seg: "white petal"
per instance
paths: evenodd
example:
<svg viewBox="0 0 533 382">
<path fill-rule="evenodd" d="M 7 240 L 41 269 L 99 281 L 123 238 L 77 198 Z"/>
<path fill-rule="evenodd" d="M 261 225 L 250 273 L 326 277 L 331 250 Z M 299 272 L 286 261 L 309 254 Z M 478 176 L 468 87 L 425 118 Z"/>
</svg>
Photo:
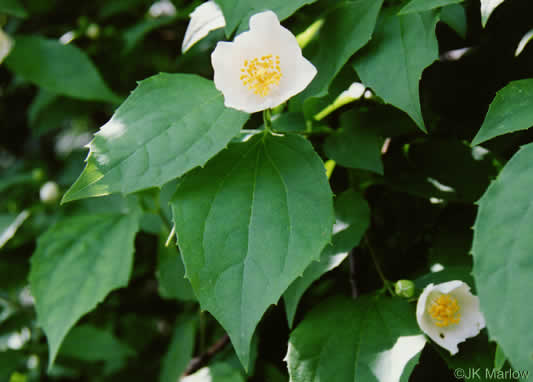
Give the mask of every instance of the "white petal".
<svg viewBox="0 0 533 382">
<path fill-rule="evenodd" d="M 197 42 L 207 36 L 209 32 L 223 27 L 226 25 L 224 16 L 219 6 L 213 1 L 207 1 L 196 8 L 189 16 L 191 19 L 188 25 L 182 45 L 182 53 L 184 53 L 192 47 Z"/>
<path fill-rule="evenodd" d="M 316 68 L 307 60 L 303 57 L 294 35 L 280 24 L 276 15 L 271 11 L 266 11 L 252 16 L 249 22 L 251 29 L 237 36 L 233 43 L 219 43 L 212 55 L 212 63 L 214 70 L 214 79 L 215 85 L 224 95 L 226 106 L 250 113 L 276 107 L 304 89 L 309 84 L 316 74 Z M 244 85 L 240 79 L 241 71 L 245 60 L 268 55 L 279 56 L 282 77 L 279 83 L 271 88 L 269 94 L 263 97 L 255 94 Z"/>
<path fill-rule="evenodd" d="M 458 344 L 465 341 L 468 338 L 476 336 L 485 326 L 485 321 L 480 309 L 478 297 L 471 295 L 469 286 L 463 282 L 458 280 L 448 282 L 436 285 L 430 284 L 426 287 L 419 298 L 416 311 L 417 321 L 421 329 L 436 343 L 450 351 L 452 355 L 458 353 Z M 429 301 L 441 294 L 448 294 L 457 299 L 460 309 L 461 318 L 459 323 L 451 325 L 447 327 L 439 327 L 435 325 L 427 310 Z"/>
<path fill-rule="evenodd" d="M 0 28 L 0 64 L 5 59 L 11 50 L 13 45 L 13 43 L 10 37 Z"/>
</svg>

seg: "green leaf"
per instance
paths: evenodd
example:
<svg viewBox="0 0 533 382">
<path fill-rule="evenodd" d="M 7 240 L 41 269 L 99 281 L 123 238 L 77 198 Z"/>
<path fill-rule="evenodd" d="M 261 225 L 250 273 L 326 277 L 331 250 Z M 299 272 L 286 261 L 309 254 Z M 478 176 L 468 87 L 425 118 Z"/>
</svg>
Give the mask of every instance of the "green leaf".
<svg viewBox="0 0 533 382">
<path fill-rule="evenodd" d="M 6 13 L 20 18 L 24 18 L 28 17 L 28 14 L 26 10 L 18 0 L 0 0 L 0 13 Z"/>
<path fill-rule="evenodd" d="M 81 360 L 90 362 L 101 361 L 105 361 L 116 358 L 120 359 L 130 357 L 135 355 L 135 351 L 125 344 L 120 341 L 109 331 L 98 328 L 87 324 L 83 324 L 72 329 L 65 338 L 59 350 L 59 355 L 74 358 Z"/>
<path fill-rule="evenodd" d="M 242 375 L 239 370 L 235 368 L 231 365 L 227 363 L 217 362 L 208 367 L 205 367 L 199 370 L 195 373 L 189 376 L 182 378 L 179 382 L 245 382 L 245 379 Z"/>
<path fill-rule="evenodd" d="M 409 375 L 414 367 L 413 362 L 406 366 L 411 359 L 418 356 L 426 342 L 417 325 L 414 308 L 401 299 L 379 298 L 372 296 L 362 296 L 355 300 L 344 298 L 333 298 L 315 308 L 291 334 L 287 356 L 289 373 L 293 382 L 328 381 L 335 375 L 335 382 L 377 381 L 384 382 L 400 381 L 403 375 Z"/>
<path fill-rule="evenodd" d="M 161 371 L 159 378 L 159 382 L 174 382 L 179 381 L 181 377 L 193 355 L 195 335 L 195 324 L 194 317 L 184 316 L 177 320 L 171 341 L 167 352 L 163 360 Z"/>
<path fill-rule="evenodd" d="M 460 4 L 452 4 L 442 8 L 440 15 L 440 20 L 446 24 L 454 30 L 461 38 L 466 39 L 467 31 L 467 19 L 465 7 Z"/>
<path fill-rule="evenodd" d="M 502 369 L 506 361 L 506 357 L 501 347 L 502 346 L 497 345 L 496 347 L 494 359 L 494 368 L 498 370 Z"/>
<path fill-rule="evenodd" d="M 29 210 L 25 210 L 17 215 L 5 214 L 0 215 L 0 249 L 14 236 L 16 232 L 24 222 L 30 215 Z"/>
<path fill-rule="evenodd" d="M 490 105 L 488 112 L 482 125 L 472 142 L 473 146 L 481 143 L 498 136 L 512 132 L 527 129 L 533 125 L 533 79 L 525 79 L 511 82 L 502 89 L 498 91 L 494 99 Z"/>
<path fill-rule="evenodd" d="M 20 36 L 15 39 L 15 46 L 5 62 L 10 70 L 41 87 L 52 92 L 86 100 L 95 100 L 111 102 L 121 102 L 119 98 L 109 89 L 102 79 L 97 70 L 85 53 L 74 45 L 63 45 L 56 40 L 47 39 L 37 36 Z"/>
<path fill-rule="evenodd" d="M 268 306 L 277 302 L 281 295 L 312 261 L 318 259 L 323 248 L 330 239 L 333 220 L 332 194 L 326 177 L 323 163 L 307 140 L 298 136 L 276 136 L 260 134 L 245 142 L 232 145 L 208 163 L 205 168 L 196 170 L 184 178 L 171 203 L 179 246 L 184 259 L 187 275 L 203 309 L 209 311 L 227 331 L 243 366 L 248 367 L 250 342 L 256 326 Z"/>
<path fill-rule="evenodd" d="M 336 222 L 333 229 L 332 243 L 323 250 L 319 262 L 312 263 L 305 271 L 302 276 L 296 279 L 288 288 L 283 295 L 289 327 L 292 327 L 297 307 L 302 296 L 308 287 L 316 280 L 325 273 L 339 266 L 348 255 L 351 249 L 358 245 L 366 230 L 370 222 L 370 209 L 366 201 L 361 194 L 349 189 L 335 198 L 335 206 Z"/>
<path fill-rule="evenodd" d="M 409 14 L 401 16 L 396 15 L 394 9 L 389 9 L 380 17 L 374 37 L 367 47 L 356 56 L 353 66 L 364 84 L 372 88 L 385 101 L 405 111 L 417 124 L 422 131 L 426 131 L 420 105 L 419 84 L 423 70 L 438 58 L 438 45 L 435 33 L 435 27 L 438 20 L 437 12 L 429 12 Z"/>
<path fill-rule="evenodd" d="M 302 113 L 296 112 L 287 112 L 276 116 L 272 121 L 272 127 L 274 131 L 284 133 L 302 133 L 306 131 L 306 122 L 304 117 Z"/>
<path fill-rule="evenodd" d="M 160 187 L 167 182 L 182 175 L 195 167 L 200 166 L 225 147 L 228 143 L 239 131 L 248 118 L 248 114 L 224 107 L 223 96 L 214 86 L 212 82 L 195 75 L 162 73 L 140 82 L 139 85 L 95 136 L 91 143 L 86 167 L 78 179 L 64 195 L 62 203 L 83 198 L 106 195 L 115 192 L 121 192 L 125 194 L 152 187 Z"/>
<path fill-rule="evenodd" d="M 309 58 L 316 67 L 318 71 L 316 76 L 309 86 L 297 98 L 303 100 L 311 96 L 318 97 L 326 94 L 330 83 L 352 55 L 364 46 L 371 38 L 383 0 L 357 0 L 348 2 L 341 2 L 331 11 L 326 16 L 325 21 L 318 35 L 317 52 Z"/>
<path fill-rule="evenodd" d="M 0 379 L 3 381 L 8 381 L 11 374 L 13 372 L 21 367 L 23 363 L 27 360 L 27 356 L 21 351 L 10 350 L 0 351 Z"/>
<path fill-rule="evenodd" d="M 423 12 L 431 10 L 437 8 L 446 6 L 451 4 L 455 4 L 463 2 L 465 0 L 412 0 L 403 7 L 398 13 L 399 15 L 403 15 L 416 12 Z"/>
<path fill-rule="evenodd" d="M 533 333 L 530 329 L 533 318 L 533 305 L 525 303 L 531 299 L 530 293 L 531 277 L 533 270 L 531 255 L 533 248 L 533 237 L 530 232 L 533 221 L 533 200 L 531 192 L 533 185 L 533 144 L 528 144 L 520 149 L 511 159 L 480 200 L 474 230 L 473 250 L 474 264 L 473 273 L 476 283 L 481 309 L 484 314 L 490 338 L 500 345 L 514 368 L 533 374 L 533 351 L 531 347 L 533 340 Z M 510 325 L 509 317 L 513 318 Z"/>
<path fill-rule="evenodd" d="M 304 5 L 313 3 L 317 0 L 293 0 L 289 1 L 283 0 L 216 0 L 216 2 L 221 8 L 226 21 L 225 33 L 228 38 L 240 24 L 248 25 L 248 21 L 251 16 L 262 11 L 270 10 L 276 13 L 280 21 L 287 18 Z"/>
<path fill-rule="evenodd" d="M 189 281 L 185 277 L 185 270 L 182 259 L 173 243 L 166 247 L 164 239 L 159 241 L 158 250 L 158 261 L 156 274 L 159 286 L 158 290 L 161 297 L 169 299 L 177 299 L 181 301 L 197 301 Z"/>
<path fill-rule="evenodd" d="M 337 130 L 326 139 L 324 146 L 324 150 L 327 157 L 334 160 L 339 164 L 345 167 L 368 170 L 383 175 L 383 165 L 381 159 L 381 150 L 384 140 L 380 135 L 378 131 L 365 123 L 364 115 L 355 110 L 352 110 L 341 115 L 340 120 L 340 129 Z"/>
<path fill-rule="evenodd" d="M 31 269 L 29 279 L 32 293 L 35 299 L 38 320 L 47 337 L 50 351 L 49 366 L 53 363 L 61 343 L 72 326 L 85 314 L 93 309 L 113 290 L 127 285 L 132 268 L 134 247 L 133 243 L 135 235 L 138 230 L 138 212 L 132 211 L 128 214 L 106 214 L 86 216 L 77 216 L 60 221 L 38 238 L 36 250 L 31 259 Z"/>
<path fill-rule="evenodd" d="M 481 16 L 482 26 L 485 27 L 487 23 L 489 18 L 494 10 L 501 4 L 506 0 L 481 0 Z"/>
<path fill-rule="evenodd" d="M 2 178 L 0 180 L 0 193 L 5 191 L 13 186 L 27 184 L 33 183 L 34 179 L 32 172 L 24 173 L 12 172 L 10 175 L 7 171 L 2 174 Z"/>
</svg>

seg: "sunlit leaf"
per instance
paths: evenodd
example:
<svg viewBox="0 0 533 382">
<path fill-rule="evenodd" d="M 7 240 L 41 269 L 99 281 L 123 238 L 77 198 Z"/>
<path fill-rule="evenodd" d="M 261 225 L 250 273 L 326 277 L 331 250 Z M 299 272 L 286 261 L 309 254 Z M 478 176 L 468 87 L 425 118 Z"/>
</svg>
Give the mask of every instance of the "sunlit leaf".
<svg viewBox="0 0 533 382">
<path fill-rule="evenodd" d="M 200 166 L 225 147 L 228 143 L 239 131 L 248 118 L 247 114 L 231 109 L 225 108 L 222 94 L 216 90 L 212 82 L 195 75 L 177 74 L 160 74 L 142 81 L 106 124 L 102 127 L 90 144 L 90 150 L 86 167 L 78 179 L 64 195 L 62 202 L 119 192 L 126 194 L 152 187 L 159 187 L 171 180 L 180 176 L 195 167 Z"/>
</svg>

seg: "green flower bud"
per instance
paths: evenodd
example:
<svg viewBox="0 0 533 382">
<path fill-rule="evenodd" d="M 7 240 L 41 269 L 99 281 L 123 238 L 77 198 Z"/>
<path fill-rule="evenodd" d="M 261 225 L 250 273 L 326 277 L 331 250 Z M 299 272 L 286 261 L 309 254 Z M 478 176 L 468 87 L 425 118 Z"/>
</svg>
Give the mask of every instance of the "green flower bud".
<svg viewBox="0 0 533 382">
<path fill-rule="evenodd" d="M 89 25 L 86 30 L 86 34 L 89 38 L 93 39 L 97 39 L 99 37 L 100 33 L 100 29 L 98 25 L 93 23 Z"/>
<path fill-rule="evenodd" d="M 410 280 L 398 280 L 395 284 L 395 292 L 398 296 L 406 298 L 410 298 L 413 297 L 415 291 L 415 287 L 414 283 Z"/>
<path fill-rule="evenodd" d="M 39 183 L 43 181 L 45 177 L 45 173 L 43 169 L 39 168 L 36 168 L 32 170 L 32 178 L 35 182 Z"/>
</svg>

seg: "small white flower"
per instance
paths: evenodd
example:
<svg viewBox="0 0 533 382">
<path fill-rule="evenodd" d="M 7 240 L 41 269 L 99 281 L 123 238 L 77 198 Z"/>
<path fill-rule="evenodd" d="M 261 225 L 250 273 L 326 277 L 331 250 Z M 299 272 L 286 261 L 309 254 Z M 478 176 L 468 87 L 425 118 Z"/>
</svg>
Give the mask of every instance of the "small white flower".
<svg viewBox="0 0 533 382">
<path fill-rule="evenodd" d="M 60 195 L 60 191 L 58 186 L 55 182 L 51 181 L 47 181 L 40 189 L 40 198 L 43 203 L 52 204 L 54 204 L 59 199 Z"/>
<path fill-rule="evenodd" d="M 182 45 L 182 53 L 184 53 L 192 47 L 197 42 L 207 36 L 210 31 L 225 27 L 226 24 L 224 16 L 221 9 L 215 2 L 211 0 L 204 3 L 195 8 L 195 10 L 189 15 L 190 19 L 184 38 Z"/>
<path fill-rule="evenodd" d="M 316 68 L 302 56 L 301 50 L 294 35 L 280 24 L 276 14 L 270 10 L 252 16 L 249 22 L 250 30 L 237 36 L 233 42 L 219 42 L 211 56 L 212 63 L 214 70 L 214 81 L 216 88 L 223 93 L 226 106 L 246 112 L 251 113 L 275 107 L 279 105 L 306 88 L 316 74 Z"/>
<path fill-rule="evenodd" d="M 417 321 L 421 329 L 435 342 L 442 347 L 448 350 L 453 355 L 458 352 L 458 344 L 464 341 L 468 338 L 476 336 L 485 326 L 485 321 L 480 309 L 478 297 L 471 294 L 469 286 L 460 280 L 455 280 L 435 285 L 430 284 L 426 287 L 420 296 L 417 305 L 416 311 Z"/>
<path fill-rule="evenodd" d="M 7 57 L 11 50 L 13 46 L 13 42 L 9 36 L 0 28 L 0 64 L 1 64 L 3 60 Z"/>
</svg>

